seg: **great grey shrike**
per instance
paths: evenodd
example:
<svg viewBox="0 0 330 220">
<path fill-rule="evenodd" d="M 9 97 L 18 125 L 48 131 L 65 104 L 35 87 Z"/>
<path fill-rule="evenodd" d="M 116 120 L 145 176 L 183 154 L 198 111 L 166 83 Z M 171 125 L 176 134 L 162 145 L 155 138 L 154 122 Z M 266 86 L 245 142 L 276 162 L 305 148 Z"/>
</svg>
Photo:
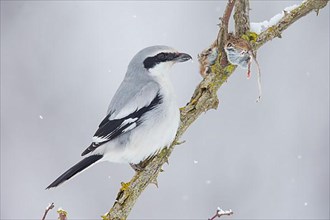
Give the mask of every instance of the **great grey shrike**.
<svg viewBox="0 0 330 220">
<path fill-rule="evenodd" d="M 92 139 L 92 143 L 82 153 L 83 159 L 64 173 L 46 188 L 56 187 L 97 162 L 106 161 L 121 163 L 137 164 L 149 157 L 155 154 L 174 140 L 180 121 L 180 114 L 173 88 L 168 76 L 169 71 L 173 65 L 178 62 L 184 62 L 193 58 L 189 55 L 184 53 L 180 53 L 174 49 L 167 46 L 152 46 L 144 49 L 137 53 L 129 63 L 125 77 L 115 94 L 109 106 L 106 116 L 100 124 Z"/>
</svg>

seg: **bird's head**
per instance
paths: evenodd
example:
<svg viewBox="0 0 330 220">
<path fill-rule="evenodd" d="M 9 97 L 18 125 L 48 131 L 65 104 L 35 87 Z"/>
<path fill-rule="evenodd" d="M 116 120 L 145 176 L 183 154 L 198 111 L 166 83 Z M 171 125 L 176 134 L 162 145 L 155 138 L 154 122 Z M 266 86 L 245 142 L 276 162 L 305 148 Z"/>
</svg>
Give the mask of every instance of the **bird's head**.
<svg viewBox="0 0 330 220">
<path fill-rule="evenodd" d="M 190 55 L 185 53 L 181 53 L 174 49 L 170 47 L 166 46 L 152 46 L 144 49 L 139 52 L 135 55 L 129 65 L 134 67 L 138 66 L 143 68 L 149 72 L 152 75 L 166 74 L 175 63 L 188 61 L 193 58 Z"/>
</svg>

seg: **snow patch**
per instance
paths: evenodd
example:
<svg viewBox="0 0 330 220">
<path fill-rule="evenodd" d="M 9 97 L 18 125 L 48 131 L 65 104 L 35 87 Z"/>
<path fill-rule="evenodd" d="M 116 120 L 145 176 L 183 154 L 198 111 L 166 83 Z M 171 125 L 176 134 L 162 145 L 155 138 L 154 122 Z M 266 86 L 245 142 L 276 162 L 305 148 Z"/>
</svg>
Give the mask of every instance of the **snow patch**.
<svg viewBox="0 0 330 220">
<path fill-rule="evenodd" d="M 272 26 L 276 24 L 284 17 L 285 13 L 289 13 L 293 10 L 297 8 L 300 5 L 294 4 L 296 5 L 289 6 L 284 9 L 281 13 L 277 14 L 270 19 L 269 21 L 267 20 L 258 23 L 254 22 L 251 22 L 250 24 L 250 28 L 251 32 L 255 32 L 255 33 L 259 34 L 263 31 Z"/>
</svg>

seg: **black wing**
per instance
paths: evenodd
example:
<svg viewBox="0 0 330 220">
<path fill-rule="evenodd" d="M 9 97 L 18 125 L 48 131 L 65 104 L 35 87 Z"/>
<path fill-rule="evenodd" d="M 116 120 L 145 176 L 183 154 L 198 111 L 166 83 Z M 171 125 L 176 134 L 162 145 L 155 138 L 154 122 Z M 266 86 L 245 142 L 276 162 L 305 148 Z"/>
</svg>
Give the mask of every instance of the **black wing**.
<svg viewBox="0 0 330 220">
<path fill-rule="evenodd" d="M 106 143 L 122 134 L 127 132 L 137 127 L 142 123 L 141 118 L 144 114 L 153 109 L 162 103 L 162 97 L 158 92 L 157 94 L 150 104 L 141 108 L 136 110 L 130 114 L 122 118 L 110 120 L 111 111 L 100 124 L 98 129 L 93 137 L 94 141 L 81 155 L 83 156 L 93 151 L 100 146 Z"/>
</svg>

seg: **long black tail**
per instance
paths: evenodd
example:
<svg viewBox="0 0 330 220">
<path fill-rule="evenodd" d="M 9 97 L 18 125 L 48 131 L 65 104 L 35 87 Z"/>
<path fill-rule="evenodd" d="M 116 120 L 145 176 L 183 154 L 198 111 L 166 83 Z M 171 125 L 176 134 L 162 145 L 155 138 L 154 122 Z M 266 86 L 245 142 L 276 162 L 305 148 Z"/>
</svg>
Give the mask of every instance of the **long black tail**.
<svg viewBox="0 0 330 220">
<path fill-rule="evenodd" d="M 55 180 L 54 182 L 49 185 L 46 189 L 50 189 L 51 188 L 56 187 L 64 182 L 68 180 L 77 174 L 85 169 L 99 160 L 104 156 L 102 155 L 92 155 L 90 156 L 85 158 L 72 167 Z"/>
</svg>

